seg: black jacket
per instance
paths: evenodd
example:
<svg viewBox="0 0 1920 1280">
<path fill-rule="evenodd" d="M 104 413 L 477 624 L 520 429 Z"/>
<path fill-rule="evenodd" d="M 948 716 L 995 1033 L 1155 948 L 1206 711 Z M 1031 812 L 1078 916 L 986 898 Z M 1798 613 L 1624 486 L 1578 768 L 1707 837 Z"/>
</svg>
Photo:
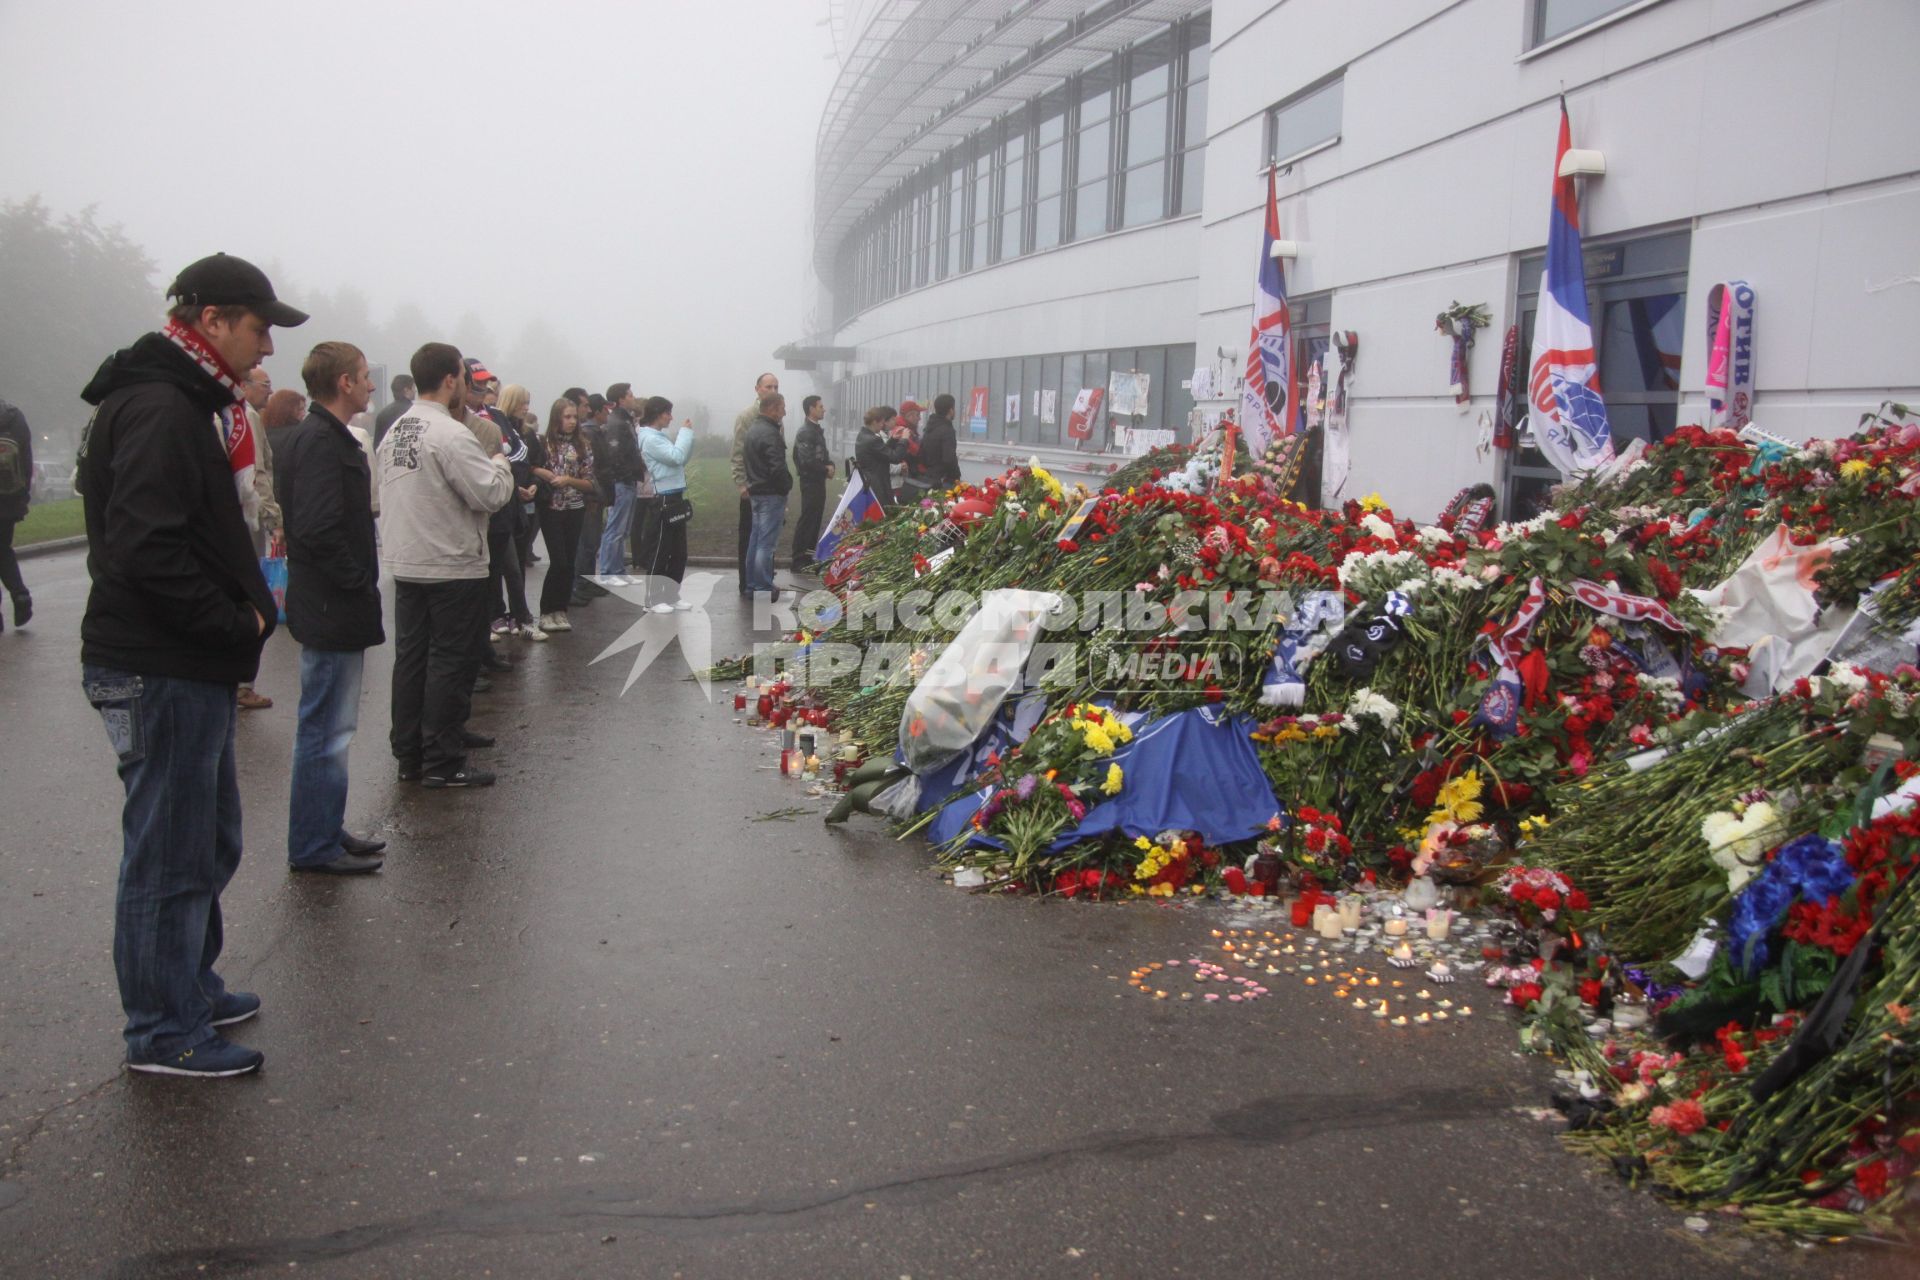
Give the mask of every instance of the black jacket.
<svg viewBox="0 0 1920 1280">
<path fill-rule="evenodd" d="M 255 678 L 264 637 L 273 627 L 277 607 L 261 573 L 214 414 L 234 403 L 229 391 L 162 335 L 149 333 L 105 361 L 81 394 L 97 408 L 83 438 L 78 463 L 92 585 L 81 627 L 83 662 L 144 674 L 235 684 Z M 267 622 L 261 632 L 255 611 Z"/>
<path fill-rule="evenodd" d="M 276 455 L 275 496 L 282 510 L 288 557 L 287 618 L 290 633 L 303 645 L 317 650 L 358 651 L 384 642 L 370 482 L 370 460 L 342 423 L 317 404 L 303 422 L 287 430 Z"/>
<path fill-rule="evenodd" d="M 776 496 L 789 494 L 792 487 L 792 475 L 787 464 L 785 442 L 781 424 L 762 415 L 751 424 L 744 439 L 743 460 L 748 491 L 751 496 Z"/>
<path fill-rule="evenodd" d="M 409 399 L 401 399 L 397 398 L 380 411 L 376 418 L 374 441 L 376 448 L 393 424 L 411 408 L 413 401 Z"/>
<path fill-rule="evenodd" d="M 24 518 L 29 508 L 33 479 L 32 433 L 23 413 L 14 406 L 0 399 L 0 436 L 11 443 L 11 451 L 16 453 L 15 465 L 19 468 L 19 488 L 13 492 L 0 491 L 0 521 L 16 522 Z M 13 478 L 8 474 L 0 473 L 0 484 L 7 484 Z"/>
<path fill-rule="evenodd" d="M 607 479 L 613 482 L 637 484 L 646 476 L 645 466 L 638 447 L 636 426 L 631 415 L 618 407 L 611 410 L 606 429 L 607 447 L 605 452 L 596 455 L 596 468 L 605 467 Z"/>
<path fill-rule="evenodd" d="M 801 483 L 806 486 L 823 485 L 833 472 L 833 464 L 829 454 L 823 427 L 818 423 L 803 421 L 797 429 L 792 451 L 794 469 Z"/>
<path fill-rule="evenodd" d="M 889 466 L 904 460 L 908 454 L 909 444 L 904 440 L 891 438 L 863 425 L 856 438 L 855 447 L 855 466 L 868 489 L 877 495 L 884 506 L 890 510 L 895 504 Z"/>
<path fill-rule="evenodd" d="M 918 473 L 935 491 L 944 491 L 959 483 L 961 475 L 957 457 L 957 438 L 955 426 L 951 419 L 932 416 L 921 434 Z"/>
</svg>

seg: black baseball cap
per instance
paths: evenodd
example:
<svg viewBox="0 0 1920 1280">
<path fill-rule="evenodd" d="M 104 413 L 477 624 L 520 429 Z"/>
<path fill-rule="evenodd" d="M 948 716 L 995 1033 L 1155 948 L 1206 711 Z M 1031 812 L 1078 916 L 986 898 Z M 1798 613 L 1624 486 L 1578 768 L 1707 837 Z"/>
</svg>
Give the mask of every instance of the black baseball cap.
<svg viewBox="0 0 1920 1280">
<path fill-rule="evenodd" d="M 244 305 L 269 324 L 281 327 L 294 327 L 306 322 L 308 314 L 279 301 L 265 273 L 247 261 L 223 252 L 199 259 L 182 270 L 167 291 L 168 299 L 196 306 Z"/>
</svg>

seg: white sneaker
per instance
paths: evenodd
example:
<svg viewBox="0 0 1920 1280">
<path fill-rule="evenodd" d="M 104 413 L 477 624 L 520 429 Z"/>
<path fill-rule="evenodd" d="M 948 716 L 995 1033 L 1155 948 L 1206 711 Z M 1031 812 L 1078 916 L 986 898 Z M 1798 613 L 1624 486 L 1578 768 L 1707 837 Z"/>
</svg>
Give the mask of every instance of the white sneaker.
<svg viewBox="0 0 1920 1280">
<path fill-rule="evenodd" d="M 533 641 L 546 641 L 548 637 L 547 633 L 540 625 L 530 624 L 522 624 L 521 633 L 526 639 Z"/>
<path fill-rule="evenodd" d="M 571 624 L 565 612 L 554 614 L 545 629 L 550 632 L 567 632 L 572 630 Z"/>
<path fill-rule="evenodd" d="M 682 600 L 673 603 L 671 607 L 677 611 L 690 611 L 695 607 L 689 602 Z"/>
<path fill-rule="evenodd" d="M 649 612 L 656 614 L 666 614 L 674 611 L 674 605 L 663 602 L 649 606 Z"/>
</svg>

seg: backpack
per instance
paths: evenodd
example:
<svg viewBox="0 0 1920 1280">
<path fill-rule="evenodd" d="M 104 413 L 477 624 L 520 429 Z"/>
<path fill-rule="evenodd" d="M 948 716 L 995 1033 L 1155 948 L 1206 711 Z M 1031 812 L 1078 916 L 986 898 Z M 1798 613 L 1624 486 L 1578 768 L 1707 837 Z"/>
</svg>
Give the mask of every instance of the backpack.
<svg viewBox="0 0 1920 1280">
<path fill-rule="evenodd" d="M 0 497 L 13 497 L 26 493 L 30 483 L 30 477 L 24 453 L 18 441 L 10 435 L 0 434 Z"/>
</svg>

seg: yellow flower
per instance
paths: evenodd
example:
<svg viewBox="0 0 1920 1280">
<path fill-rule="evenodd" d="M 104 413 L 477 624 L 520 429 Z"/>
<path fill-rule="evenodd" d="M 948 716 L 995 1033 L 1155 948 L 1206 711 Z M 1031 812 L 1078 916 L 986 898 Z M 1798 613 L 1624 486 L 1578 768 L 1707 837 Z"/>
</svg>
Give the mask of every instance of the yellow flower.
<svg viewBox="0 0 1920 1280">
<path fill-rule="evenodd" d="M 1841 477 L 1851 479 L 1869 473 L 1872 469 L 1871 463 L 1863 459 L 1856 458 L 1841 464 L 1839 469 Z"/>
<path fill-rule="evenodd" d="M 1449 780 L 1440 789 L 1436 799 L 1436 815 L 1442 819 L 1464 824 L 1478 820 L 1485 810 L 1478 799 L 1484 788 L 1476 769 Z"/>
<path fill-rule="evenodd" d="M 1312 736 L 1317 739 L 1332 739 L 1340 736 L 1340 730 L 1337 726 L 1324 724 L 1316 727 L 1313 732 Z"/>
<path fill-rule="evenodd" d="M 1189 885 L 1189 893 L 1193 895 L 1198 895 L 1204 892 L 1204 885 L 1199 884 Z"/>
<path fill-rule="evenodd" d="M 1085 742 L 1087 747 L 1104 755 L 1112 753 L 1115 749 L 1115 743 L 1103 728 L 1091 727 L 1085 733 Z"/>
<path fill-rule="evenodd" d="M 1360 500 L 1360 506 L 1364 511 L 1373 512 L 1385 509 L 1390 505 L 1376 490 Z"/>
<path fill-rule="evenodd" d="M 1147 891 L 1145 886 L 1137 884 L 1133 884 L 1128 886 L 1132 894 L 1137 895 L 1145 895 Z"/>
<path fill-rule="evenodd" d="M 1123 785 L 1123 771 L 1119 765 L 1110 763 L 1101 791 L 1110 796 L 1119 793 Z"/>
<path fill-rule="evenodd" d="M 1152 841 L 1146 837 L 1137 837 L 1134 843 L 1136 847 L 1144 851 L 1152 849 L 1154 845 Z"/>
<path fill-rule="evenodd" d="M 1149 891 L 1153 896 L 1169 897 L 1173 895 L 1174 889 L 1172 885 L 1168 883 L 1162 883 L 1152 886 Z"/>
<path fill-rule="evenodd" d="M 1280 732 L 1274 736 L 1274 741 L 1278 743 L 1294 742 L 1307 740 L 1308 735 L 1297 726 L 1291 724 L 1282 728 Z"/>
</svg>

